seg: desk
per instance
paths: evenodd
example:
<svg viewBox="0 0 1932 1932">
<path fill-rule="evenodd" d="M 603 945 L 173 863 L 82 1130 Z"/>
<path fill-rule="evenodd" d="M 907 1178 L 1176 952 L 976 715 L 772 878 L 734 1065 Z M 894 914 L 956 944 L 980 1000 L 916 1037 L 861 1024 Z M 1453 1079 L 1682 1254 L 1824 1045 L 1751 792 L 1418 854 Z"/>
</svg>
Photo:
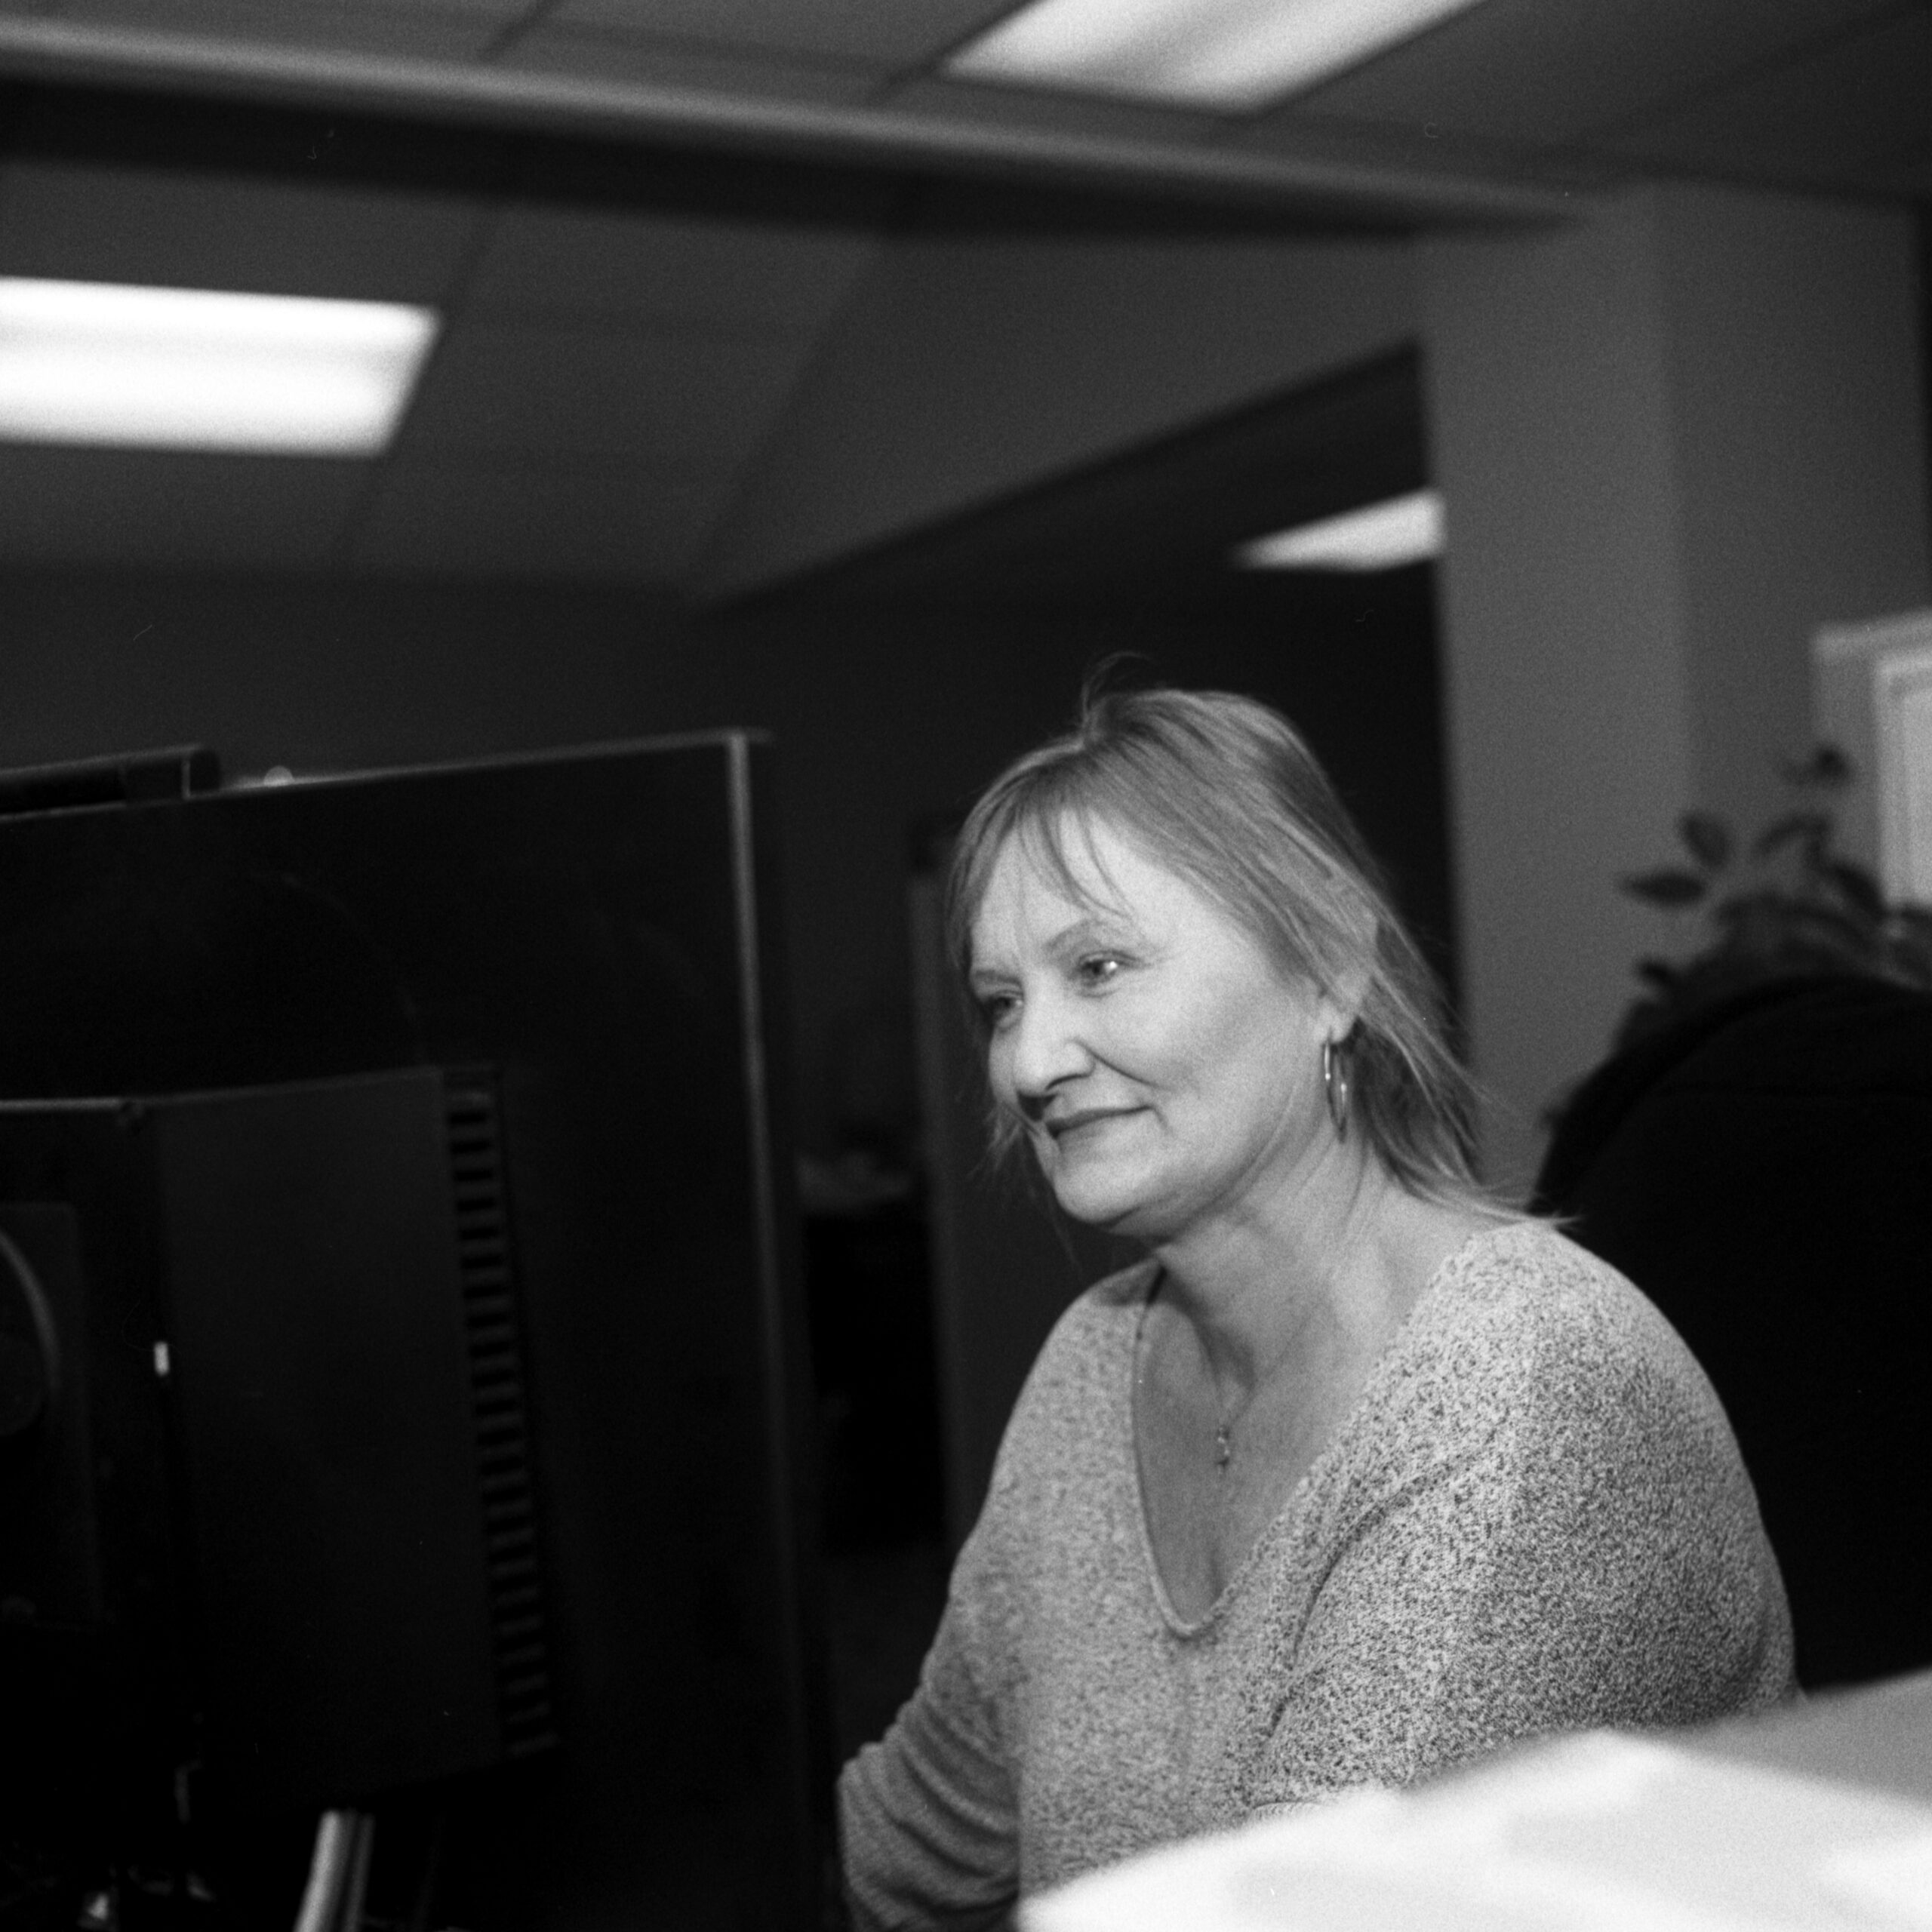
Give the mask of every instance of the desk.
<svg viewBox="0 0 1932 1932">
<path fill-rule="evenodd" d="M 1932 1932 L 1932 1672 L 1695 1733 L 1639 1735 L 1600 1732 L 1531 1745 L 1414 1792 L 1352 1793 L 1331 1804 L 1158 1851 L 1083 1878 L 1023 1909 L 1023 1932 Z"/>
<path fill-rule="evenodd" d="M 1858 1689 L 1820 1694 L 1786 1710 L 1678 1736 L 1673 1740 L 1685 1748 L 1724 1759 L 1887 1792 L 1932 1806 L 1932 1669 Z"/>
</svg>

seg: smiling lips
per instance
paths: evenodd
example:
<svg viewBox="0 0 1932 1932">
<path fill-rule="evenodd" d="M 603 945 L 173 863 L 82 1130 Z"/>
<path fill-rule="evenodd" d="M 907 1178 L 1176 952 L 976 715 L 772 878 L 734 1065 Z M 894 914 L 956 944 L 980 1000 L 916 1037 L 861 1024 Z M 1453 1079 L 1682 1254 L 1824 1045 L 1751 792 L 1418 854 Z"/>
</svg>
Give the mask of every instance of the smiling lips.
<svg viewBox="0 0 1932 1932">
<path fill-rule="evenodd" d="M 1105 1109 L 1097 1108 L 1075 1110 L 1049 1117 L 1042 1124 L 1045 1131 L 1057 1143 L 1069 1135 L 1101 1122 L 1127 1117 L 1140 1110 L 1134 1108 Z"/>
</svg>

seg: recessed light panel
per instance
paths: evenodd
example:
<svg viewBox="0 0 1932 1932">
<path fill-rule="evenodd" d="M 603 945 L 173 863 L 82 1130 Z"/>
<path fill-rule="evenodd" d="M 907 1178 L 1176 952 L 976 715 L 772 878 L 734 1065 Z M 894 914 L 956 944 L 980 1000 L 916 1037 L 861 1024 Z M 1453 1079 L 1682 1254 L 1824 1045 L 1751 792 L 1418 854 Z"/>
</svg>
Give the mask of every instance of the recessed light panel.
<svg viewBox="0 0 1932 1932">
<path fill-rule="evenodd" d="M 438 327 L 433 310 L 391 303 L 0 277 L 0 439 L 36 443 L 356 457 L 379 454 L 391 440 Z"/>
<path fill-rule="evenodd" d="M 1304 88 L 1478 2 L 1475 0 L 1036 0 L 961 48 L 947 64 L 949 72 L 971 78 L 1100 92 L 1212 109 L 1247 110 Z"/>
<path fill-rule="evenodd" d="M 1346 513 L 1252 540 L 1235 550 L 1235 561 L 1247 568 L 1371 571 L 1395 568 L 1437 557 L 1444 548 L 1443 501 L 1437 491 L 1425 490 L 1367 506 Z"/>
</svg>

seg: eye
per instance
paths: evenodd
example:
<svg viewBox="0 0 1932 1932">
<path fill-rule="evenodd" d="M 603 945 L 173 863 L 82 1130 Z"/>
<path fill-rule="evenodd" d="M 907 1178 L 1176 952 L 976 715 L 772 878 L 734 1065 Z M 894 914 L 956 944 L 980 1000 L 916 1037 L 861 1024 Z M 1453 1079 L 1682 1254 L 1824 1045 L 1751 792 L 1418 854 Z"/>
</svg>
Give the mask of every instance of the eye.
<svg viewBox="0 0 1932 1932">
<path fill-rule="evenodd" d="M 1120 956 L 1107 952 L 1085 955 L 1078 961 L 1074 969 L 1075 982 L 1084 991 L 1097 991 L 1103 989 L 1119 975 L 1124 963 Z"/>
<path fill-rule="evenodd" d="M 1017 1014 L 1020 1002 L 1018 995 L 1011 991 L 1001 990 L 983 993 L 977 1000 L 977 1008 L 983 1022 L 989 1032 L 1001 1030 Z"/>
</svg>

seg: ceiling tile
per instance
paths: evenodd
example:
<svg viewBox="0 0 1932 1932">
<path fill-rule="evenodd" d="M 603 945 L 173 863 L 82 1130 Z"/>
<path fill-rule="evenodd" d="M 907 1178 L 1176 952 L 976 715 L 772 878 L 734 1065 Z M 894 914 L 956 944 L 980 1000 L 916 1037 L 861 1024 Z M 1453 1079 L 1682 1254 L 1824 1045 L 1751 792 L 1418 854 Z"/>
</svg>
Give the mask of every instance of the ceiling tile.
<svg viewBox="0 0 1932 1932">
<path fill-rule="evenodd" d="M 234 568 L 314 568 L 325 563 L 372 474 L 366 463 L 296 458 L 69 448 L 0 445 L 0 560 L 8 565 L 82 565 Z"/>
<path fill-rule="evenodd" d="M 592 25 L 647 38 L 683 38 L 696 44 L 835 56 L 884 69 L 931 60 L 1010 9 L 1012 0 L 562 0 L 546 17 L 558 25 Z"/>
<path fill-rule="evenodd" d="M 444 466 L 399 460 L 387 466 L 381 488 L 349 554 L 352 568 L 386 573 L 667 580 L 675 577 L 717 514 L 715 493 L 692 478 L 657 469 L 510 463 Z"/>
<path fill-rule="evenodd" d="M 525 457 L 539 462 L 569 458 L 619 458 L 698 477 L 733 478 L 784 402 L 810 349 L 809 339 L 793 337 L 722 337 L 712 330 L 629 331 L 587 328 L 524 329 L 458 325 L 438 347 L 398 440 L 398 453 L 415 458 L 457 454 Z"/>
<path fill-rule="evenodd" d="M 1709 94 L 1639 128 L 1616 144 L 1620 150 L 1642 160 L 1746 175 L 1854 186 L 1919 176 L 1932 164 L 1932 10 L 1919 9 Z"/>
<path fill-rule="evenodd" d="M 830 105 L 864 100 L 875 83 L 872 73 L 857 66 L 786 56 L 759 60 L 732 50 L 629 40 L 612 32 L 555 26 L 547 20 L 543 26 L 509 42 L 496 58 L 500 66 L 575 75 L 603 82 L 749 97 L 758 100 L 792 99 Z"/>
<path fill-rule="evenodd" d="M 480 53 L 504 26 L 528 10 L 528 0 L 276 0 L 272 7 L 247 0 L 57 0 L 48 11 L 76 25 L 118 26 L 134 32 L 342 51 L 359 51 L 432 59 L 469 59 Z"/>
<path fill-rule="evenodd" d="M 0 165 L 0 272 L 377 300 L 441 302 L 451 286 L 480 220 L 479 205 L 460 198 L 419 192 L 307 186 L 296 180 L 21 161 Z"/>
<path fill-rule="evenodd" d="M 1878 11 L 1893 0 L 1487 0 L 1430 32 L 1303 96 L 1278 112 L 1287 121 L 1303 111 L 1331 118 L 1410 125 L 1507 140 L 1566 143 L 1761 59 Z"/>
<path fill-rule="evenodd" d="M 884 245 L 876 232 L 523 204 L 508 208 L 494 227 L 465 291 L 464 315 L 477 320 L 565 316 L 585 320 L 649 317 L 709 324 L 739 333 L 820 330 L 829 321 Z"/>
</svg>

